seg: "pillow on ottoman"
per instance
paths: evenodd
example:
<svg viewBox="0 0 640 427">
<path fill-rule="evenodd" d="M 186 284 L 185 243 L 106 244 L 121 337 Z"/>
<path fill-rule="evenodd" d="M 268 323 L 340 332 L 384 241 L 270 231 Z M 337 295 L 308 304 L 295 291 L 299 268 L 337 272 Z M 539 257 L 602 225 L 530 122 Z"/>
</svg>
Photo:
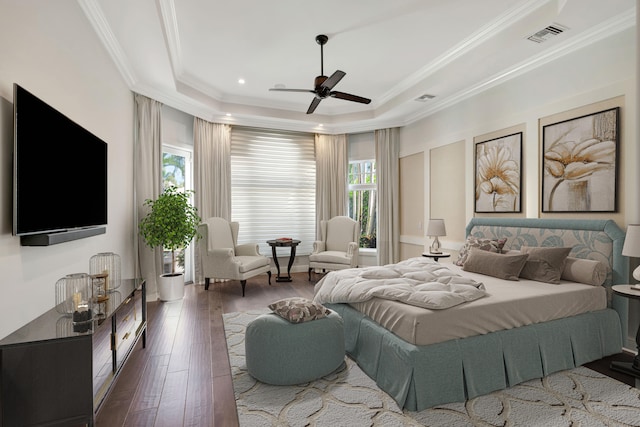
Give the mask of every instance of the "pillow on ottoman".
<svg viewBox="0 0 640 427">
<path fill-rule="evenodd" d="M 273 302 L 268 307 L 276 314 L 292 323 L 301 323 L 326 317 L 330 312 L 330 310 L 320 304 L 304 298 L 298 297 L 292 297 Z"/>
</svg>

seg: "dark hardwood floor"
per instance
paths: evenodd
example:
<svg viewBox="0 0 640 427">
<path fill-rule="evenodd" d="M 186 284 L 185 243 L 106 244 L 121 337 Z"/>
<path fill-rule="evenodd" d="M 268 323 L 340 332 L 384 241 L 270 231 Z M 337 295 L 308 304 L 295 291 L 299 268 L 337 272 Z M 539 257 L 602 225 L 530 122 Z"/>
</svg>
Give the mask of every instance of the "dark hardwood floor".
<svg viewBox="0 0 640 427">
<path fill-rule="evenodd" d="M 238 426 L 238 422 L 222 317 L 223 313 L 263 308 L 277 299 L 294 296 L 312 298 L 313 286 L 322 276 L 314 274 L 309 282 L 307 273 L 292 273 L 293 282 L 275 282 L 275 275 L 268 287 L 266 274 L 247 280 L 246 297 L 242 297 L 239 281 L 213 283 L 206 292 L 203 285 L 186 285 L 184 300 L 168 303 L 148 302 L 148 319 L 147 346 L 143 349 L 138 342 L 112 390 L 100 408 L 96 418 L 96 425 L 100 427 L 134 426 L 175 427 L 183 426 L 198 427 L 218 426 L 229 427 Z M 631 361 L 632 355 L 619 354 L 588 364 L 590 368 L 631 385 L 635 383 L 632 377 L 610 370 L 609 365 L 611 360 Z"/>
<path fill-rule="evenodd" d="M 148 315 L 147 345 L 144 349 L 138 344 L 127 361 L 110 393 L 101 406 L 96 417 L 96 426 L 103 427 L 130 426 L 157 426 L 178 427 L 237 426 L 238 422 L 222 317 L 223 313 L 263 308 L 275 300 L 293 296 L 313 298 L 313 285 L 323 276 L 314 274 L 309 282 L 307 273 L 292 273 L 293 282 L 276 282 L 274 274 L 269 287 L 266 274 L 249 279 L 246 285 L 246 296 L 242 298 L 240 282 L 234 281 L 212 283 L 207 292 L 202 285 L 186 285 L 184 299 L 172 303 L 148 302 Z"/>
</svg>

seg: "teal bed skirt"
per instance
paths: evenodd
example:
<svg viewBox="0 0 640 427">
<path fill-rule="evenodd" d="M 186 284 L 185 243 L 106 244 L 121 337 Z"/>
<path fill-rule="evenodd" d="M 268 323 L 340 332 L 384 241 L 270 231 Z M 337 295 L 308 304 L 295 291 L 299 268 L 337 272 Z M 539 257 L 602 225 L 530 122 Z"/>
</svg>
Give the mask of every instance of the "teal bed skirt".
<svg viewBox="0 0 640 427">
<path fill-rule="evenodd" d="M 620 318 L 616 310 L 608 309 L 537 324 L 424 346 L 417 346 L 402 340 L 347 304 L 325 304 L 342 316 L 345 326 L 345 347 L 347 352 L 370 377 L 402 407 L 412 411 L 418 411 L 445 403 L 460 402 L 529 380 L 543 377 L 558 371 L 570 369 L 621 351 L 622 337 Z"/>
</svg>

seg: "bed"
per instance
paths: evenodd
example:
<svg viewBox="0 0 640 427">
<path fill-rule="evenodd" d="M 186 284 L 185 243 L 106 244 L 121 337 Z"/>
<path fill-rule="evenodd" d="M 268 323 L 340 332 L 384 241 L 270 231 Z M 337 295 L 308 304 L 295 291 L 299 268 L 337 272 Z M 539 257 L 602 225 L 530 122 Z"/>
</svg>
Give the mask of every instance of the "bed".
<svg viewBox="0 0 640 427">
<path fill-rule="evenodd" d="M 401 406 L 409 410 L 423 410 L 440 404 L 463 401 L 526 381 L 578 366 L 620 352 L 627 332 L 628 301 L 612 293 L 611 285 L 627 282 L 628 266 L 621 254 L 625 233 L 611 220 L 575 220 L 500 218 L 473 218 L 467 226 L 466 235 L 486 239 L 507 239 L 501 251 L 513 253 L 526 247 L 571 247 L 570 258 L 598 261 L 606 267 L 603 286 L 585 285 L 564 281 L 560 284 L 530 283 L 526 280 L 506 281 L 468 272 L 447 263 L 452 272 L 480 282 L 487 295 L 444 309 L 431 310 L 422 306 L 409 305 L 393 300 L 374 297 L 370 300 L 347 303 L 324 303 L 343 317 L 345 328 L 345 345 L 347 352 L 369 376 Z M 533 298 L 539 312 L 521 310 L 517 293 Z M 342 272 L 329 272 L 315 287 L 317 297 L 335 274 L 349 274 Z M 552 298 L 544 300 L 539 294 L 529 294 L 528 289 L 547 289 Z M 496 286 L 518 291 L 496 299 Z M 580 298 L 568 293 L 571 287 L 583 294 Z M 408 263 L 433 262 L 416 260 Z"/>
</svg>

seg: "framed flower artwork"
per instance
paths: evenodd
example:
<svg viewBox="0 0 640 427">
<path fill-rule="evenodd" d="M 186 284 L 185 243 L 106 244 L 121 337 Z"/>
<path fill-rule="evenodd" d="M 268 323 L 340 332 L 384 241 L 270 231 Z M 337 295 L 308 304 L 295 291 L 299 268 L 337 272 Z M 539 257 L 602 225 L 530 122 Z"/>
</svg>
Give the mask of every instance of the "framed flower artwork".
<svg viewBox="0 0 640 427">
<path fill-rule="evenodd" d="M 619 107 L 618 107 L 544 126 L 542 132 L 542 212 L 617 212 L 617 172 L 619 137 Z"/>
<path fill-rule="evenodd" d="M 519 132 L 475 144 L 475 213 L 516 212 L 521 212 L 522 159 L 522 132 Z"/>
</svg>

